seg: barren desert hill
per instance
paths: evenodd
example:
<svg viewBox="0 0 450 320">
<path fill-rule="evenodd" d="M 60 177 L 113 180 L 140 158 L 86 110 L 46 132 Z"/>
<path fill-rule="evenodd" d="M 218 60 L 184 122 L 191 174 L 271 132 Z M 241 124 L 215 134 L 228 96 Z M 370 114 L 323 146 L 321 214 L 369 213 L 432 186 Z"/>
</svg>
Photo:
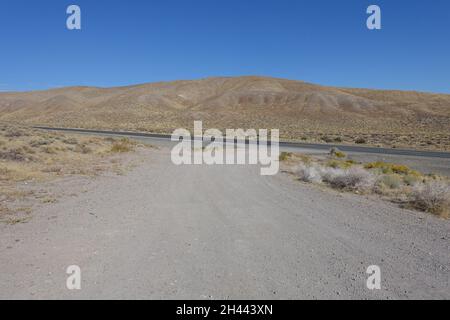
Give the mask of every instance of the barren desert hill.
<svg viewBox="0 0 450 320">
<path fill-rule="evenodd" d="M 203 120 L 205 128 L 278 128 L 283 138 L 313 141 L 358 142 L 376 145 L 430 149 L 450 150 L 450 95 L 414 92 L 327 87 L 299 81 L 250 76 L 246 77 L 223 77 L 194 80 L 155 83 L 111 88 L 83 87 L 69 87 L 44 91 L 0 93 L 0 121 L 49 126 L 129 130 L 171 133 L 176 127 L 192 128 L 194 120 Z"/>
</svg>

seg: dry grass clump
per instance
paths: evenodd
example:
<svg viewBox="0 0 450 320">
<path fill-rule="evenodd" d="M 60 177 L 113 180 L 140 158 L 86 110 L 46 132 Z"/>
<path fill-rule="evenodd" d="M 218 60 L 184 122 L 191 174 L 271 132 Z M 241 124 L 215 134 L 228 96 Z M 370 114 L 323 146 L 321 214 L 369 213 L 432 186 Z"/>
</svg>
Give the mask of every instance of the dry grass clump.
<svg viewBox="0 0 450 320">
<path fill-rule="evenodd" d="M 136 145 L 134 142 L 127 138 L 123 138 L 118 141 L 113 142 L 113 144 L 111 148 L 111 152 L 116 153 L 121 153 L 133 151 Z"/>
<path fill-rule="evenodd" d="M 302 155 L 292 154 L 289 158 L 290 163 L 295 165 L 293 173 L 303 182 L 325 185 L 337 190 L 354 192 L 361 194 L 377 194 L 384 198 L 398 203 L 402 203 L 411 208 L 431 213 L 444 218 L 449 218 L 450 212 L 450 182 L 445 178 L 434 175 L 424 175 L 404 165 L 376 162 L 365 164 L 360 164 L 350 160 L 343 160 L 333 159 L 334 151 L 326 159 L 307 157 L 303 162 Z"/>
</svg>

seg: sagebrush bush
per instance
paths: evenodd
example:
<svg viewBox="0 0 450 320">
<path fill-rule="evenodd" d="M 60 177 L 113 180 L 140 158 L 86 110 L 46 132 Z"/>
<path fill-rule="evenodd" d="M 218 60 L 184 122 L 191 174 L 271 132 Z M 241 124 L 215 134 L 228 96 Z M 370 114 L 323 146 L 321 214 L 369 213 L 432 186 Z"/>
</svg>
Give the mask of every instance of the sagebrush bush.
<svg viewBox="0 0 450 320">
<path fill-rule="evenodd" d="M 384 175 L 379 178 L 378 183 L 379 183 L 389 188 L 390 189 L 399 189 L 402 184 L 402 180 L 399 176 L 395 175 Z"/>
<path fill-rule="evenodd" d="M 30 141 L 29 145 L 32 147 L 38 147 L 48 145 L 51 143 L 52 143 L 52 141 L 46 140 L 34 140 Z"/>
<path fill-rule="evenodd" d="M 403 178 L 404 183 L 409 186 L 414 186 L 419 183 L 422 182 L 423 182 L 423 178 L 420 177 L 420 176 L 408 174 L 409 175 L 405 175 Z"/>
<path fill-rule="evenodd" d="M 324 183 L 333 188 L 345 191 L 352 191 L 365 194 L 374 193 L 381 195 L 386 196 L 393 201 L 400 201 L 403 203 L 409 203 L 409 207 L 443 217 L 448 218 L 450 214 L 450 184 L 446 179 L 435 175 L 424 175 L 404 165 L 393 164 L 382 162 L 375 162 L 364 165 L 350 160 L 344 160 L 334 159 L 330 160 L 322 159 L 316 159 L 308 157 L 306 161 L 299 157 L 299 155 L 293 155 L 293 159 L 300 159 L 303 161 L 294 171 L 300 180 L 306 182 L 320 184 Z"/>
<path fill-rule="evenodd" d="M 77 139 L 73 138 L 67 138 L 63 140 L 62 139 L 63 143 L 71 145 L 77 145 L 78 143 Z"/>
<path fill-rule="evenodd" d="M 84 154 L 88 154 L 92 152 L 92 149 L 87 146 L 88 145 L 82 144 L 80 145 L 76 145 L 75 150 L 74 148 L 75 152 Z"/>
<path fill-rule="evenodd" d="M 332 172 L 325 176 L 327 181 L 332 187 L 337 189 L 356 190 L 370 189 L 373 188 L 375 179 L 373 175 L 369 172 L 363 169 L 359 168 L 352 168 L 344 170 L 335 169 L 334 173 Z"/>
<path fill-rule="evenodd" d="M 0 150 L 0 159 L 3 160 L 15 161 L 19 162 L 23 161 L 27 161 L 29 158 L 26 153 L 22 148 L 11 148 L 13 149 Z"/>
<path fill-rule="evenodd" d="M 322 181 L 321 173 L 318 168 L 312 166 L 300 165 L 299 164 L 296 171 L 298 176 L 301 181 L 312 183 L 321 183 Z"/>
<path fill-rule="evenodd" d="M 410 204 L 415 208 L 419 210 L 425 211 L 443 217 L 448 218 L 450 214 L 450 186 L 446 183 L 439 181 L 433 181 L 422 185 L 416 186 L 411 195 L 410 200 Z"/>
</svg>

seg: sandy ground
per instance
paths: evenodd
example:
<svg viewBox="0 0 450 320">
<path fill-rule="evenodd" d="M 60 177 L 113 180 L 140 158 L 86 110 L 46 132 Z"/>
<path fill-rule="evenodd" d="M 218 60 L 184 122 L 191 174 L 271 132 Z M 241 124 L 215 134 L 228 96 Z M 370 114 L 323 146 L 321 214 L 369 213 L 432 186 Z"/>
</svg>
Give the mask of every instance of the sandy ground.
<svg viewBox="0 0 450 320">
<path fill-rule="evenodd" d="M 344 194 L 300 183 L 287 174 L 266 177 L 260 176 L 258 166 L 176 166 L 170 163 L 169 148 L 142 151 L 145 161 L 123 176 L 107 175 L 97 178 L 72 178 L 47 186 L 62 195 L 57 203 L 43 206 L 34 212 L 32 220 L 25 224 L 0 225 L 0 299 L 104 299 L 316 299 L 320 298 L 343 299 L 409 299 L 418 298 L 449 299 L 450 237 L 450 221 L 441 220 L 429 215 L 398 208 L 395 204 L 351 194 Z M 371 291 L 366 288 L 366 268 L 371 265 L 379 265 L 382 273 L 382 290 Z M 82 289 L 71 291 L 66 288 L 66 268 L 71 265 L 79 265 L 82 272 Z"/>
</svg>

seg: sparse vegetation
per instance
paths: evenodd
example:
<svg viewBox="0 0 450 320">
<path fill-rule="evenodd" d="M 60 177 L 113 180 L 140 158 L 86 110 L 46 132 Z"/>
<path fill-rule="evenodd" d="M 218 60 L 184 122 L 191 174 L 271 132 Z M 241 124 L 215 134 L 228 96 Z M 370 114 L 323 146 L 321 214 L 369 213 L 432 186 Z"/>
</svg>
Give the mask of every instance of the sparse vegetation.
<svg viewBox="0 0 450 320">
<path fill-rule="evenodd" d="M 450 182 L 447 178 L 434 175 L 424 175 L 404 165 L 381 162 L 376 162 L 361 164 L 351 160 L 343 160 L 335 159 L 336 150 L 332 150 L 326 159 L 312 157 L 300 154 L 291 154 L 289 162 L 284 165 L 291 165 L 291 171 L 302 182 L 326 185 L 334 189 L 362 194 L 377 194 L 389 200 L 404 204 L 411 208 L 431 213 L 444 218 L 448 218 L 450 213 Z"/>
<path fill-rule="evenodd" d="M 372 174 L 360 168 L 356 168 L 344 169 L 346 170 L 340 169 L 329 170 L 324 173 L 323 177 L 323 181 L 328 183 L 332 187 L 336 189 L 344 190 L 363 191 L 373 188 L 374 178 Z"/>
<path fill-rule="evenodd" d="M 418 176 L 421 174 L 411 169 L 407 166 L 398 164 L 394 164 L 383 162 L 378 161 L 378 162 L 369 163 L 365 165 L 366 170 L 367 169 L 371 169 L 380 170 L 382 173 L 387 174 L 391 174 L 393 173 L 403 175 Z"/>
<path fill-rule="evenodd" d="M 135 143 L 127 139 L 95 138 L 80 135 L 68 136 L 56 133 L 50 133 L 25 127 L 0 124 L 0 221 L 3 216 L 7 216 L 8 223 L 15 224 L 15 217 L 10 215 L 16 211 L 8 207 L 17 199 L 14 195 L 19 195 L 18 182 L 46 181 L 58 177 L 75 174 L 92 176 L 113 168 L 118 169 L 118 163 L 111 163 L 115 153 L 122 153 L 134 150 Z M 40 200 L 41 203 L 52 203 L 57 200 L 50 196 Z M 95 167 L 91 164 L 95 162 Z"/>
<path fill-rule="evenodd" d="M 280 161 L 285 161 L 289 159 L 292 155 L 292 153 L 286 152 L 281 152 L 279 158 Z"/>
<path fill-rule="evenodd" d="M 296 172 L 300 180 L 305 182 L 314 183 L 320 183 L 324 180 L 322 180 L 322 175 L 318 167 L 313 166 L 309 166 L 302 164 L 301 163 L 296 170 Z"/>
<path fill-rule="evenodd" d="M 113 144 L 111 148 L 111 152 L 116 153 L 120 153 L 129 152 L 133 150 L 135 146 L 135 142 L 134 144 L 130 139 L 127 138 L 123 138 L 123 139 L 113 142 Z"/>
<path fill-rule="evenodd" d="M 387 174 L 389 175 L 382 175 L 379 180 L 378 183 L 388 188 L 389 189 L 399 189 L 402 184 L 402 179 L 397 175 Z"/>
</svg>

